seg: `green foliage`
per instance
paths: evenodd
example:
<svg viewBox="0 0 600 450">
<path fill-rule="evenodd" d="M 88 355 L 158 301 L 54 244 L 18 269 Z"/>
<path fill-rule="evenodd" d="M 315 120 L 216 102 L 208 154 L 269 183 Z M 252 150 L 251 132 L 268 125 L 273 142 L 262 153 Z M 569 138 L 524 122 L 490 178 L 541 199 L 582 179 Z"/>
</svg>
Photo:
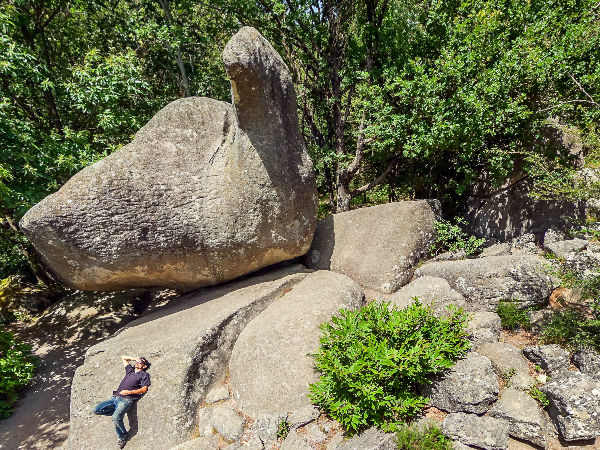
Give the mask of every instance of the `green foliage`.
<svg viewBox="0 0 600 450">
<path fill-rule="evenodd" d="M 502 327 L 508 330 L 514 330 L 520 328 L 527 330 L 531 328 L 530 318 L 529 317 L 526 310 L 519 308 L 519 301 L 501 300 L 498 305 L 497 309 L 497 313 L 501 319 Z"/>
<path fill-rule="evenodd" d="M 285 439 L 289 433 L 290 429 L 290 426 L 286 419 L 283 419 L 279 422 L 276 437 L 277 435 L 277 440 L 281 440 L 281 441 L 285 440 Z"/>
<path fill-rule="evenodd" d="M 396 434 L 397 438 L 398 450 L 450 450 L 453 448 L 451 439 L 443 435 L 441 429 L 433 424 L 428 424 L 422 427 L 405 425 L 400 427 Z"/>
<path fill-rule="evenodd" d="M 34 363 L 35 359 L 31 351 L 31 346 L 15 340 L 13 334 L 0 330 L 0 419 L 9 417 L 12 412 L 11 408 L 17 400 L 19 391 L 29 384 L 33 377 L 35 367 Z"/>
<path fill-rule="evenodd" d="M 537 386 L 536 385 L 532 385 L 527 392 L 528 392 L 530 396 L 534 398 L 540 405 L 541 407 L 545 407 L 549 406 L 550 402 L 545 393 L 539 390 Z"/>
<path fill-rule="evenodd" d="M 451 367 L 458 358 L 466 353 L 470 345 L 465 336 L 464 330 L 468 316 L 461 310 L 454 310 L 450 318 L 437 318 L 417 301 L 412 305 L 403 309 L 392 308 L 386 303 L 375 302 L 354 311 L 340 310 L 340 317 L 333 317 L 332 324 L 326 323 L 321 326 L 323 334 L 320 340 L 320 348 L 314 355 L 316 366 L 322 375 L 319 381 L 309 386 L 311 401 L 325 410 L 352 433 L 374 425 L 389 431 L 397 431 L 401 421 L 414 415 L 427 403 L 427 399 L 416 394 L 416 385 L 430 383 L 429 377 Z"/>
<path fill-rule="evenodd" d="M 434 228 L 436 235 L 436 243 L 431 245 L 430 250 L 432 255 L 447 251 L 454 252 L 460 250 L 464 250 L 467 256 L 476 253 L 485 242 L 484 238 L 477 238 L 462 231 L 461 227 L 468 224 L 463 218 L 457 217 L 454 226 L 450 221 L 444 220 L 434 222 Z"/>
<path fill-rule="evenodd" d="M 541 335 L 542 342 L 550 344 L 556 344 L 574 350 L 588 347 L 600 351 L 600 320 L 586 318 L 581 312 L 574 308 L 568 308 L 568 309 L 557 311 L 552 317 L 550 321 L 544 328 Z"/>
<path fill-rule="evenodd" d="M 511 378 L 515 375 L 515 371 L 516 372 L 514 368 L 511 368 L 510 370 L 501 374 L 501 377 L 506 386 L 506 387 L 510 387 L 510 382 Z"/>
</svg>

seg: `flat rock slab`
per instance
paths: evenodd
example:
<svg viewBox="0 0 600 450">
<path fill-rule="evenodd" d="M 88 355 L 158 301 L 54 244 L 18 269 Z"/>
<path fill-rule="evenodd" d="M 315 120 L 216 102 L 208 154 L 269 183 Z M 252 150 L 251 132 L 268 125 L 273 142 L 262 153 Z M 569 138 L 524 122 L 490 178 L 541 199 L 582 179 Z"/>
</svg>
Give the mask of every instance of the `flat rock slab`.
<svg viewBox="0 0 600 450">
<path fill-rule="evenodd" d="M 468 323 L 465 331 L 468 339 L 472 344 L 475 349 L 479 346 L 485 343 L 496 342 L 499 340 L 501 331 L 501 319 L 495 312 L 475 312 L 470 314 L 471 319 Z"/>
<path fill-rule="evenodd" d="M 315 227 L 318 196 L 312 163 L 305 147 L 298 123 L 296 98 L 289 70 L 277 52 L 254 28 L 244 27 L 227 44 L 222 57 L 232 85 L 233 104 L 205 98 L 190 97 L 174 101 L 161 110 L 137 133 L 131 143 L 79 172 L 57 192 L 47 197 L 28 211 L 19 223 L 21 228 L 46 263 L 63 283 L 78 290 L 116 290 L 139 287 L 159 286 L 187 290 L 224 282 L 275 263 L 303 255 L 309 249 Z"/>
<path fill-rule="evenodd" d="M 392 293 L 409 282 L 417 264 L 425 256 L 434 240 L 435 235 L 433 225 L 440 213 L 439 202 L 420 200 L 389 203 L 331 215 L 318 222 L 311 247 L 304 259 L 304 264 L 311 269 L 328 270 L 347 275 L 364 288 L 372 289 L 384 293 Z"/>
<path fill-rule="evenodd" d="M 496 372 L 500 376 L 504 375 L 514 370 L 514 374 L 509 381 L 510 386 L 520 389 L 528 389 L 535 381 L 533 377 L 529 375 L 529 364 L 522 354 L 521 349 L 510 344 L 497 342 L 495 343 L 487 343 L 482 345 L 477 348 L 476 352 L 489 358 Z"/>
<path fill-rule="evenodd" d="M 115 336 L 88 349 L 84 364 L 76 370 L 72 385 L 69 450 L 94 450 L 105 447 L 107 440 L 114 438 L 115 430 L 109 418 L 102 416 L 93 416 L 91 410 L 96 403 L 110 397 L 125 374 L 119 355 L 143 355 L 151 362 L 150 373 L 152 384 L 147 394 L 132 408 L 133 413 L 129 415 L 130 427 L 134 429 L 126 448 L 130 450 L 170 448 L 188 439 L 193 432 L 197 407 L 203 400 L 209 388 L 224 376 L 235 339 L 249 321 L 307 276 L 302 266 L 294 266 L 261 276 L 209 290 L 205 293 L 189 297 L 187 302 L 132 322 Z"/>
<path fill-rule="evenodd" d="M 335 450 L 397 450 L 397 442 L 395 434 L 390 433 L 385 433 L 373 427 L 354 437 L 336 447 Z"/>
<path fill-rule="evenodd" d="M 570 365 L 570 359 L 569 352 L 555 344 L 550 345 L 546 345 L 527 347 L 523 348 L 523 352 L 524 356 L 535 364 L 539 365 L 543 369 L 553 375 L 559 372 L 568 370 Z"/>
<path fill-rule="evenodd" d="M 520 390 L 513 388 L 509 388 L 502 391 L 498 400 L 489 411 L 489 416 L 505 420 L 509 425 L 509 435 L 522 439 L 543 447 L 546 445 L 545 420 L 544 413 L 536 401 L 528 394 Z"/>
<path fill-rule="evenodd" d="M 229 441 L 238 439 L 242 437 L 244 426 L 244 419 L 230 407 L 218 407 L 213 409 L 210 419 L 212 425 L 216 431 Z"/>
<path fill-rule="evenodd" d="M 422 266 L 415 271 L 415 277 L 433 276 L 446 279 L 450 286 L 466 298 L 470 310 L 495 312 L 500 300 L 517 300 L 522 308 L 534 306 L 541 304 L 548 298 L 554 287 L 553 280 L 546 274 L 543 260 L 534 256 L 491 256 L 486 258 L 467 260 L 429 263 Z"/>
<path fill-rule="evenodd" d="M 568 441 L 592 439 L 600 435 L 600 382 L 583 373 L 577 372 L 563 371 L 552 377 L 549 382 L 539 389 L 546 394 L 550 401 L 549 414 L 557 426 L 563 438 Z"/>
<path fill-rule="evenodd" d="M 295 429 L 291 429 L 288 435 L 284 441 L 281 446 L 281 450 L 312 450 L 311 444 L 307 443 L 301 435 L 299 435 Z"/>
<path fill-rule="evenodd" d="M 445 373 L 439 376 L 429 385 L 421 386 L 422 395 L 430 399 L 430 405 L 447 412 L 469 412 L 479 414 L 485 413 L 496 400 L 499 393 L 499 385 L 491 363 L 487 357 L 474 353 L 469 353 Z"/>
<path fill-rule="evenodd" d="M 397 306 L 399 308 L 404 308 L 414 303 L 415 296 L 421 304 L 425 306 L 429 306 L 436 317 L 447 317 L 451 315 L 450 304 L 458 308 L 465 308 L 466 302 L 464 297 L 449 286 L 448 282 L 442 278 L 425 276 L 416 279 L 407 285 L 403 287 L 392 296 L 390 300 L 391 305 Z"/>
<path fill-rule="evenodd" d="M 355 309 L 364 303 L 364 294 L 358 285 L 347 276 L 326 271 L 319 271 L 309 275 L 290 292 L 270 305 L 242 331 L 233 350 L 230 365 L 230 379 L 233 393 L 238 405 L 245 414 L 256 417 L 262 414 L 280 414 L 290 412 L 311 404 L 308 398 L 308 384 L 316 382 L 320 376 L 314 371 L 314 359 L 308 355 L 318 350 L 321 334 L 320 325 L 328 320 L 342 308 Z"/>
<path fill-rule="evenodd" d="M 572 253 L 578 252 L 584 249 L 588 246 L 588 241 L 584 239 L 579 239 L 575 239 L 565 240 L 552 242 L 547 244 L 544 242 L 545 249 L 553 253 L 557 256 L 561 258 L 567 258 Z"/>
<path fill-rule="evenodd" d="M 443 424 L 443 430 L 444 434 L 464 444 L 487 450 L 507 450 L 509 441 L 509 426 L 507 422 L 501 419 L 490 417 L 480 417 L 474 414 L 456 413 L 452 413 L 445 417 Z"/>
</svg>

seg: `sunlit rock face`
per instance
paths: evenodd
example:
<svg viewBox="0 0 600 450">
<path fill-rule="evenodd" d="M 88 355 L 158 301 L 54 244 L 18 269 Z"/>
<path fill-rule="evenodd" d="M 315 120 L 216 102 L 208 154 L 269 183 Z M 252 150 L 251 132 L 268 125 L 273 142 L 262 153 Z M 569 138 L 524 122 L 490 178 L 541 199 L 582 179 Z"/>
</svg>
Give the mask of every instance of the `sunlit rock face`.
<svg viewBox="0 0 600 450">
<path fill-rule="evenodd" d="M 45 262 L 65 285 L 82 290 L 113 290 L 137 287 L 160 286 L 186 290 L 226 281 L 266 266 L 304 254 L 309 249 L 316 223 L 317 193 L 313 167 L 302 140 L 296 110 L 296 98 L 288 68 L 270 44 L 254 28 L 244 27 L 232 38 L 225 48 L 223 57 L 232 85 L 233 104 L 197 97 L 175 100 L 159 112 L 137 133 L 130 144 L 78 173 L 58 191 L 34 206 L 21 220 L 20 226 Z"/>
</svg>

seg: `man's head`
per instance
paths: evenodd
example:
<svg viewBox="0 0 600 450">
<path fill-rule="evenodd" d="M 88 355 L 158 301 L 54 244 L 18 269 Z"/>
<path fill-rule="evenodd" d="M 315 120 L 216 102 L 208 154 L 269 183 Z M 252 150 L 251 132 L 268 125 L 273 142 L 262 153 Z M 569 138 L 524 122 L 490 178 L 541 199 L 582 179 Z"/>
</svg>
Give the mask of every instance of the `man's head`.
<svg viewBox="0 0 600 450">
<path fill-rule="evenodd" d="M 135 368 L 139 370 L 147 370 L 150 366 L 151 365 L 147 360 L 147 359 L 143 357 L 140 357 L 136 359 L 136 361 Z"/>
</svg>

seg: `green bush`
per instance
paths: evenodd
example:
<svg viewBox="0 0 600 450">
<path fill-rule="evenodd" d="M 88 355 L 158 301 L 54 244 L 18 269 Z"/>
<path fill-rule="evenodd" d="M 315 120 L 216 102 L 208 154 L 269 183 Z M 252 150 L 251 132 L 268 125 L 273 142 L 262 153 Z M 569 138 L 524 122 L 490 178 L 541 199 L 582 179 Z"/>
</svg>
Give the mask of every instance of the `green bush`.
<svg viewBox="0 0 600 450">
<path fill-rule="evenodd" d="M 423 427 L 409 426 L 405 425 L 400 428 L 397 433 L 397 445 L 398 450 L 452 450 L 452 440 L 443 435 L 441 429 L 437 426 L 431 424 Z"/>
<path fill-rule="evenodd" d="M 35 358 L 31 350 L 31 346 L 27 344 L 17 342 L 12 333 L 0 331 L 0 419 L 9 417 L 12 413 L 11 408 L 17 400 L 19 391 L 27 385 L 32 379 L 35 367 L 34 362 Z"/>
<path fill-rule="evenodd" d="M 541 337 L 543 343 L 556 344 L 574 350 L 584 348 L 593 348 L 600 352 L 600 320 L 596 319 L 587 319 L 577 310 L 573 308 L 569 308 L 557 312 L 553 315 L 549 323 L 544 327 Z"/>
<path fill-rule="evenodd" d="M 497 313 L 501 319 L 503 329 L 514 330 L 520 327 L 528 331 L 531 327 L 530 319 L 527 313 L 527 311 L 519 308 L 518 302 L 502 300 L 498 303 Z"/>
<path fill-rule="evenodd" d="M 310 398 L 352 433 L 374 425 L 378 426 L 387 431 L 397 431 L 400 421 L 415 415 L 428 401 L 416 393 L 416 385 L 430 383 L 429 377 L 451 367 L 458 358 L 465 354 L 470 346 L 464 331 L 468 317 L 461 309 L 455 309 L 449 318 L 438 318 L 432 315 L 431 311 L 417 302 L 404 309 L 391 308 L 387 303 L 374 302 L 355 311 L 341 310 L 339 318 L 333 317 L 332 324 L 326 323 L 321 326 L 323 334 L 320 340 L 320 348 L 314 355 L 316 366 L 322 373 L 320 380 L 310 386 Z"/>
<path fill-rule="evenodd" d="M 430 246 L 432 256 L 438 253 L 446 251 L 455 252 L 455 251 L 464 250 L 467 256 L 476 253 L 485 242 L 484 238 L 477 239 L 475 236 L 470 236 L 459 227 L 468 223 L 463 218 L 457 217 L 455 226 L 449 221 L 436 221 L 434 224 L 434 229 L 436 233 L 436 242 Z"/>
<path fill-rule="evenodd" d="M 530 387 L 528 391 L 529 395 L 537 401 L 541 407 L 545 407 L 549 406 L 550 402 L 548 398 L 544 392 L 540 391 L 536 385 L 534 385 Z"/>
</svg>

